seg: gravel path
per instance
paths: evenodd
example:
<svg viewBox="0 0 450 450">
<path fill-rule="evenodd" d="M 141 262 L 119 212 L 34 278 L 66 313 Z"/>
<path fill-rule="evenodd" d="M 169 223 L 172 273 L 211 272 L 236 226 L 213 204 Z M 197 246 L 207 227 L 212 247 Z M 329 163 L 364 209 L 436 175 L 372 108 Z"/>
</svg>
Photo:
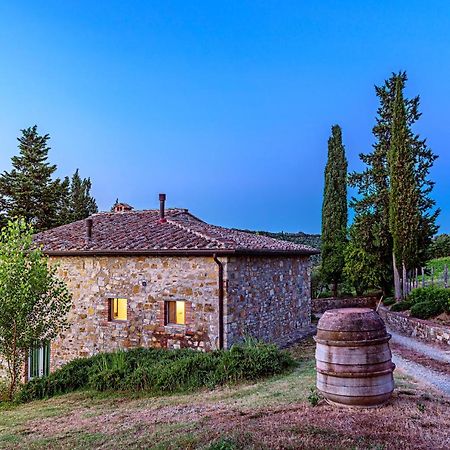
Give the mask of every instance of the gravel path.
<svg viewBox="0 0 450 450">
<path fill-rule="evenodd" d="M 392 360 L 401 371 L 414 378 L 424 385 L 430 385 L 445 395 L 450 396 L 450 377 L 447 375 L 433 370 L 404 358 L 397 353 L 393 353 Z"/>
<path fill-rule="evenodd" d="M 392 336 L 391 345 L 393 356 L 393 361 L 400 370 L 422 383 L 433 387 L 445 395 L 450 396 L 450 350 L 449 350 L 421 342 L 413 338 L 401 335 L 389 329 Z"/>
<path fill-rule="evenodd" d="M 422 342 L 416 339 L 409 337 L 401 335 L 391 330 L 388 331 L 392 336 L 391 343 L 397 343 L 405 347 L 411 348 L 414 351 L 422 353 L 427 356 L 439 361 L 450 363 L 450 348 L 448 349 L 442 348 L 428 344 Z"/>
</svg>

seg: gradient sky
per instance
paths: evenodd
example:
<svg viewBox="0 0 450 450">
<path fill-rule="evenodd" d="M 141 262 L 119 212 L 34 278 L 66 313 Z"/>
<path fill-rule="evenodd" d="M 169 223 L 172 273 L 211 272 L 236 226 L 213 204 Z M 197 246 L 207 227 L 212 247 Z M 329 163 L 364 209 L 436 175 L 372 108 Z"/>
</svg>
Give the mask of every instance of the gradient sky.
<svg viewBox="0 0 450 450">
<path fill-rule="evenodd" d="M 420 94 L 423 116 L 416 129 L 440 156 L 431 174 L 436 183 L 434 195 L 443 211 L 439 220 L 442 232 L 450 232 L 450 121 L 450 2 L 446 1 L 228 1 L 19 1 L 0 2 L 0 170 L 10 169 L 10 157 L 17 152 L 16 141 L 20 129 L 36 124 L 40 132 L 51 134 L 50 160 L 58 165 L 58 176 L 74 173 L 75 168 L 93 180 L 93 191 L 101 210 L 108 210 L 117 197 L 139 209 L 158 207 L 157 193 L 167 192 L 169 206 L 185 207 L 210 223 L 243 228 L 292 231 L 319 232 L 324 168 L 331 124 L 340 123 L 351 170 L 360 169 L 358 154 L 369 150 L 373 141 L 371 133 L 377 106 L 373 86 L 400 69 L 409 71 L 406 95 Z"/>
</svg>

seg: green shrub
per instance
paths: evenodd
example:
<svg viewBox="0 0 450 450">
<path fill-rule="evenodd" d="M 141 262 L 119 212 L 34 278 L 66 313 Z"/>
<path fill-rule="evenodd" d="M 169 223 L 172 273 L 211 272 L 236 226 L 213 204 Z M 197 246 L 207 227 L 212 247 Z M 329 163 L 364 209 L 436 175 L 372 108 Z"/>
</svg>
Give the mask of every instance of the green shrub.
<svg viewBox="0 0 450 450">
<path fill-rule="evenodd" d="M 247 340 L 243 344 L 235 345 L 229 350 L 222 350 L 205 353 L 189 349 L 174 350 L 162 349 L 137 349 L 100 354 L 90 358 L 74 360 L 46 377 L 34 379 L 22 387 L 17 397 L 17 401 L 24 402 L 69 392 L 84 388 L 89 388 L 99 391 L 145 391 L 155 393 L 187 392 L 204 387 L 211 388 L 215 386 L 249 380 L 254 380 L 283 372 L 295 363 L 288 353 L 279 350 L 276 346 L 261 343 L 254 340 Z"/>
<path fill-rule="evenodd" d="M 409 310 L 411 308 L 412 304 L 412 302 L 408 301 L 405 301 L 407 300 L 396 303 L 394 303 L 390 308 L 390 310 L 396 312 Z"/>
<path fill-rule="evenodd" d="M 445 311 L 450 312 L 450 289 L 442 288 L 440 287 L 431 286 L 427 287 L 415 289 L 410 293 L 407 300 L 414 304 L 426 302 L 435 304 L 437 309 L 441 310 L 436 314 L 439 314 Z"/>
<path fill-rule="evenodd" d="M 382 302 L 383 302 L 383 305 L 388 306 L 392 305 L 397 302 L 395 300 L 393 297 L 387 297 L 385 298 L 384 298 Z"/>
<path fill-rule="evenodd" d="M 86 386 L 89 380 L 89 370 L 96 361 L 98 355 L 90 358 L 82 358 L 76 359 L 66 364 L 61 368 L 55 371 L 48 376 L 39 378 L 35 378 L 23 385 L 16 396 L 16 400 L 20 402 L 25 402 L 29 401 L 66 393 L 74 391 Z"/>
<path fill-rule="evenodd" d="M 422 319 L 427 319 L 438 315 L 442 313 L 442 307 L 439 303 L 427 301 L 428 302 L 422 302 L 414 304 L 411 308 L 411 316 Z"/>
</svg>

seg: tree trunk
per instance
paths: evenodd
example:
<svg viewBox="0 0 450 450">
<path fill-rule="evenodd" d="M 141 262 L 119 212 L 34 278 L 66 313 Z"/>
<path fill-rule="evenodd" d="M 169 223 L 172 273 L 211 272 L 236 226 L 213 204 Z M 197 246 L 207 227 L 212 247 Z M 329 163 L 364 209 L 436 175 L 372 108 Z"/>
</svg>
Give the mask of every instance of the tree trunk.
<svg viewBox="0 0 450 450">
<path fill-rule="evenodd" d="M 403 286 L 403 293 L 402 298 L 404 298 L 408 295 L 409 291 L 409 287 L 407 275 L 407 270 L 404 262 L 402 262 L 402 268 Z"/>
<path fill-rule="evenodd" d="M 402 290 L 400 280 L 399 272 L 397 267 L 396 262 L 395 254 L 393 252 L 393 267 L 394 281 L 395 295 L 395 299 L 398 301 L 402 299 Z"/>
<path fill-rule="evenodd" d="M 339 282 L 335 281 L 333 283 L 332 289 L 333 297 L 336 298 L 337 298 L 338 294 L 338 283 Z"/>
</svg>

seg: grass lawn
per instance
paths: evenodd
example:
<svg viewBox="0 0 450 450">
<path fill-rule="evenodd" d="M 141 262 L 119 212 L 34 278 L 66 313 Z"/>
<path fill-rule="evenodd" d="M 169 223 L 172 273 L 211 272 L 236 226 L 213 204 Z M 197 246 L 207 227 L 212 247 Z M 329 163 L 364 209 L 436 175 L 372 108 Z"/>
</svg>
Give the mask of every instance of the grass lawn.
<svg viewBox="0 0 450 450">
<path fill-rule="evenodd" d="M 275 448 L 334 449 L 389 449 L 450 448 L 450 402 L 414 383 L 400 374 L 396 376 L 397 388 L 390 405 L 371 410 L 354 410 L 334 408 L 323 402 L 312 408 L 307 399 L 315 378 L 312 340 L 292 348 L 292 352 L 299 361 L 299 367 L 293 372 L 256 383 L 188 394 L 154 397 L 99 394 L 85 391 L 17 406 L 0 406 L 0 449 L 20 448 L 39 449 L 86 449 L 91 448 L 114 449 L 141 448 L 166 449 L 271 449 Z"/>
</svg>

